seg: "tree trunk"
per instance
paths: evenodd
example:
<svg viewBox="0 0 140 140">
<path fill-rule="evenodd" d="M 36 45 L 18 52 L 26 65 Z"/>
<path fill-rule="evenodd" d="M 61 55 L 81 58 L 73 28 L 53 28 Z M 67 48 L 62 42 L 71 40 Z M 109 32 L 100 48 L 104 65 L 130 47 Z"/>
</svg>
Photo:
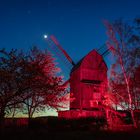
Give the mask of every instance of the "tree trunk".
<svg viewBox="0 0 140 140">
<path fill-rule="evenodd" d="M 13 119 L 15 117 L 15 113 L 16 109 L 14 105 L 12 117 Z"/>
<path fill-rule="evenodd" d="M 128 94 L 129 102 L 129 107 L 132 119 L 133 123 L 135 128 L 137 128 L 137 125 L 134 117 L 134 113 L 132 107 L 132 97 L 130 92 L 129 81 L 127 75 L 126 77 L 126 72 L 124 66 L 121 55 L 120 56 L 120 63 L 121 67 L 124 77 L 126 84 Z"/>
<path fill-rule="evenodd" d="M 4 123 L 5 110 L 5 107 L 1 107 L 0 112 L 0 128 L 3 127 Z"/>
</svg>

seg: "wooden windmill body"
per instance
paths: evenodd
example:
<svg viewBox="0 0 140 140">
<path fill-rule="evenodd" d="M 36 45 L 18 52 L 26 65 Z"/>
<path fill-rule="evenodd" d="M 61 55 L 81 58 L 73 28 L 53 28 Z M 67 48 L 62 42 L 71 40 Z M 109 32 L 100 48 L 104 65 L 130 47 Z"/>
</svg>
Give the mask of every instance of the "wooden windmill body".
<svg viewBox="0 0 140 140">
<path fill-rule="evenodd" d="M 102 98 L 104 95 L 102 94 L 106 94 L 101 90 L 104 90 L 105 92 L 105 88 L 107 83 L 107 67 L 101 55 L 96 52 L 98 51 L 93 50 L 88 54 L 76 65 L 75 65 L 71 71 L 70 78 L 70 90 L 73 94 L 75 98 L 75 99 L 70 105 L 70 109 L 78 109 L 92 110 L 102 104 Z"/>
</svg>

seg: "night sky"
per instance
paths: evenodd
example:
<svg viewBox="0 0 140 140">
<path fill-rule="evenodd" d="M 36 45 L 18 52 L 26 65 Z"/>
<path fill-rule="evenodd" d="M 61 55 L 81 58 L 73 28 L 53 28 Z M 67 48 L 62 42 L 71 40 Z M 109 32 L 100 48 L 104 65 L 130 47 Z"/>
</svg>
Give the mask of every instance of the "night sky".
<svg viewBox="0 0 140 140">
<path fill-rule="evenodd" d="M 0 0 L 0 48 L 5 48 L 8 50 L 12 48 L 16 48 L 26 50 L 30 48 L 35 45 L 42 49 L 47 49 L 47 44 L 43 38 L 43 34 L 51 35 L 52 34 L 56 36 L 60 43 L 76 63 L 79 60 L 91 50 L 95 48 L 99 48 L 101 46 L 105 43 L 107 38 L 105 28 L 103 24 L 103 20 L 106 19 L 112 21 L 119 18 L 123 18 L 129 21 L 135 18 L 140 16 L 140 0 Z M 110 63 L 107 57 L 106 61 L 109 66 Z"/>
</svg>

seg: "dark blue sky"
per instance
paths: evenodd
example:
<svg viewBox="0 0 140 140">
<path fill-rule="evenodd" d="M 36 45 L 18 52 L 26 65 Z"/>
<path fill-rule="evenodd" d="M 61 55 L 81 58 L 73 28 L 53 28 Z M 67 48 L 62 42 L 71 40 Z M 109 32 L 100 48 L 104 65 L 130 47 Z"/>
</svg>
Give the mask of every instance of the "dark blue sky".
<svg viewBox="0 0 140 140">
<path fill-rule="evenodd" d="M 34 44 L 43 49 L 47 48 L 47 44 L 43 38 L 43 34 L 54 34 L 60 43 L 63 47 L 73 59 L 76 63 L 79 60 L 91 50 L 95 48 L 99 48 L 103 44 L 105 43 L 107 38 L 105 28 L 103 24 L 103 20 L 106 19 L 112 21 L 121 17 L 127 20 L 131 20 L 136 17 L 140 15 L 140 0 L 0 0 L 0 48 L 4 48 L 8 49 L 13 48 L 20 48 L 26 50 L 30 49 Z M 108 58 L 106 58 L 107 63 L 109 66 Z"/>
<path fill-rule="evenodd" d="M 107 36 L 106 38 L 105 28 L 103 24 L 103 19 L 111 20 L 112 21 L 121 17 L 127 20 L 131 20 L 136 17 L 140 16 L 140 0 L 0 0 L 0 48 L 6 48 L 7 50 L 11 48 L 19 48 L 27 50 L 34 45 L 36 45 L 42 49 L 47 48 L 47 45 L 43 38 L 43 34 L 54 34 L 59 41 L 63 47 L 73 59 L 76 62 L 89 52 L 91 50 L 95 48 L 99 48 L 103 44 L 106 42 Z M 107 57 L 106 60 L 107 64 L 109 65 L 109 60 Z"/>
<path fill-rule="evenodd" d="M 26 50 L 30 49 L 34 44 L 43 49 L 47 48 L 47 44 L 43 38 L 43 34 L 54 34 L 60 43 L 63 47 L 73 59 L 76 63 L 79 60 L 91 50 L 95 48 L 99 48 L 103 44 L 105 43 L 107 38 L 105 28 L 103 24 L 103 20 L 106 19 L 112 21 L 119 18 L 124 18 L 127 20 L 131 20 L 136 17 L 140 15 L 140 0 L 0 0 L 0 48 L 4 48 L 8 49 L 13 48 L 20 48 Z M 106 63 L 109 65 L 109 62 Z"/>
<path fill-rule="evenodd" d="M 102 22 L 103 19 L 113 20 L 118 18 L 123 17 L 128 20 L 130 20 L 140 15 L 140 0 L 0 0 L 0 48 L 18 48 L 27 49 L 31 47 L 32 45 L 36 45 L 44 49 L 48 46 L 43 39 L 42 35 L 45 33 L 50 34 L 54 34 L 57 38 L 63 47 L 75 61 L 77 61 L 91 50 L 94 48 L 100 47 L 106 40 L 105 28 Z"/>
</svg>

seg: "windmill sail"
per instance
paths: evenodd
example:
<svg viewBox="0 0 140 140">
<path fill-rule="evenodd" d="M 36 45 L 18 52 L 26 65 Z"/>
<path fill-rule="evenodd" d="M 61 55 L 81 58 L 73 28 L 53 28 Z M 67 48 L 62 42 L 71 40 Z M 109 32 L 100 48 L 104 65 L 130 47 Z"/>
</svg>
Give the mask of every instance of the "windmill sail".
<svg viewBox="0 0 140 140">
<path fill-rule="evenodd" d="M 71 58 L 61 46 L 57 40 L 52 34 L 51 36 L 49 36 L 46 40 L 48 44 L 49 47 L 54 54 L 55 52 L 56 57 L 59 58 L 60 61 L 63 62 L 68 70 L 69 72 L 71 70 L 74 64 L 73 60 Z"/>
<path fill-rule="evenodd" d="M 76 65 L 75 64 L 71 58 L 67 53 L 61 46 L 57 40 L 52 34 L 50 37 L 50 38 L 59 49 L 64 55 L 67 59 L 72 65 Z"/>
</svg>

